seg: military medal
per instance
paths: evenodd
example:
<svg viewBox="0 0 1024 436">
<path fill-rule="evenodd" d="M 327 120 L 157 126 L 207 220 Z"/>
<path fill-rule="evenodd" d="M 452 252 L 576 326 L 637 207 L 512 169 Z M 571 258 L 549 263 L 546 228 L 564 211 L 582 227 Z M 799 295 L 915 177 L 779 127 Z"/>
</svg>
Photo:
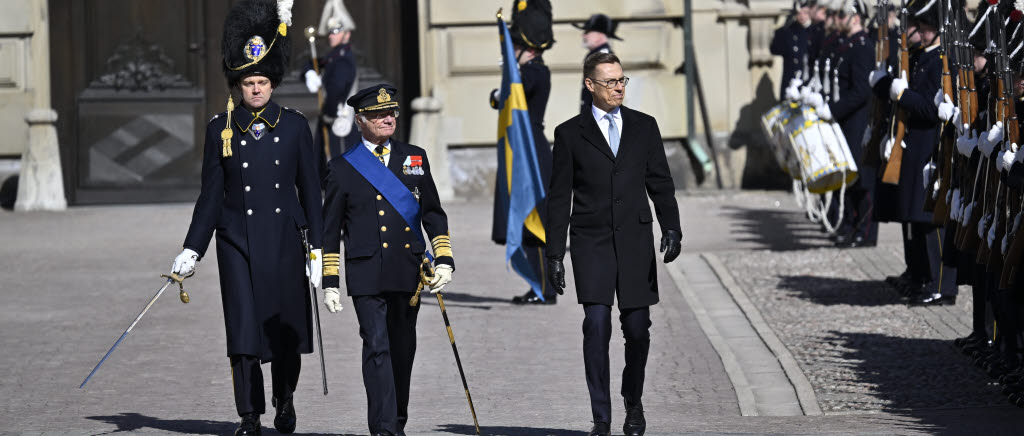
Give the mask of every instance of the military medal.
<svg viewBox="0 0 1024 436">
<path fill-rule="evenodd" d="M 406 159 L 410 168 L 410 173 L 414 175 L 423 175 L 424 173 L 422 166 L 422 156 L 410 156 Z"/>
<path fill-rule="evenodd" d="M 250 129 L 250 133 L 254 139 L 259 140 L 263 135 L 266 131 L 266 125 L 263 123 L 257 123 L 252 125 Z"/>
</svg>

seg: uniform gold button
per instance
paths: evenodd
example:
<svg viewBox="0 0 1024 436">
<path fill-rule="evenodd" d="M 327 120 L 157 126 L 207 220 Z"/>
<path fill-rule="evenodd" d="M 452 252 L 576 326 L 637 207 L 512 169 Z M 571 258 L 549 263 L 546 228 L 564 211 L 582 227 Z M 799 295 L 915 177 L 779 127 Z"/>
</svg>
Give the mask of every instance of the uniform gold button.
<svg viewBox="0 0 1024 436">
<path fill-rule="evenodd" d="M 407 249 L 410 248 L 410 244 L 405 244 L 405 248 Z"/>
<path fill-rule="evenodd" d="M 382 195 L 378 194 L 376 197 L 377 200 L 382 200 Z"/>
<path fill-rule="evenodd" d="M 381 229 L 382 232 L 386 232 L 387 231 L 387 227 L 386 226 L 382 226 Z"/>
<path fill-rule="evenodd" d="M 411 229 L 409 227 L 405 227 L 404 231 L 405 230 L 407 232 L 409 232 Z"/>
<path fill-rule="evenodd" d="M 387 248 L 388 246 L 388 242 L 387 244 L 386 242 L 382 244 L 383 248 Z"/>
<path fill-rule="evenodd" d="M 379 213 L 380 216 L 382 216 L 386 213 L 382 210 L 380 210 Z"/>
</svg>

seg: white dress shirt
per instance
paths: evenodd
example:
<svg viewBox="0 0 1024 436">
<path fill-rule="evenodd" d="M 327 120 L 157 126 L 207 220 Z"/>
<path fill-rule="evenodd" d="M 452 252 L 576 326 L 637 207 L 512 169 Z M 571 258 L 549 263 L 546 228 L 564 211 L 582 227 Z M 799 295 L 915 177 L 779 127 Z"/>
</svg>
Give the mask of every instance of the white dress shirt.
<svg viewBox="0 0 1024 436">
<path fill-rule="evenodd" d="M 609 125 L 609 120 L 605 118 L 605 115 L 609 113 L 602 110 L 595 105 L 592 105 L 592 114 L 606 141 L 611 146 L 608 131 Z M 621 148 L 623 120 L 622 120 L 620 107 L 616 107 L 610 112 L 618 130 L 620 138 L 620 150 Z"/>
<path fill-rule="evenodd" d="M 389 151 L 384 156 L 384 163 L 386 167 L 389 164 L 390 158 L 390 139 L 383 144 L 385 150 Z M 369 149 L 371 153 L 375 152 L 377 145 L 369 141 L 365 137 L 361 137 L 363 145 Z"/>
</svg>

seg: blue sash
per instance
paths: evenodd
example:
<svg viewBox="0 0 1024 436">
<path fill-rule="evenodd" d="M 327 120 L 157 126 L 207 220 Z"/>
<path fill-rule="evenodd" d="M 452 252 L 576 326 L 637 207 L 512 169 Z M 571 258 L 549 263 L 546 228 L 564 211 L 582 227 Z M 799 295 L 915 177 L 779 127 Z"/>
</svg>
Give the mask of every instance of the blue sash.
<svg viewBox="0 0 1024 436">
<path fill-rule="evenodd" d="M 426 247 L 420 224 L 420 205 L 412 193 L 398 178 L 393 172 L 389 169 L 372 153 L 361 143 L 349 149 L 343 156 L 365 179 L 371 183 L 399 213 L 413 232 L 418 241 Z M 433 262 L 433 257 L 430 252 L 425 250 L 425 255 Z"/>
</svg>

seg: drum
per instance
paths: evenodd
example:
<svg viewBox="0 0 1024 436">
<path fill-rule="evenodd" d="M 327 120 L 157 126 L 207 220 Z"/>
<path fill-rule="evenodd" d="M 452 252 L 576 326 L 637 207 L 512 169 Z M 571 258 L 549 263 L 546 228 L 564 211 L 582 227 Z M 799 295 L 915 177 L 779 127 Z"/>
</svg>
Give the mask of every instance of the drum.
<svg viewBox="0 0 1024 436">
<path fill-rule="evenodd" d="M 786 120 L 785 129 L 799 162 L 800 176 L 810 193 L 821 194 L 835 190 L 857 178 L 856 166 L 840 128 L 836 123 L 819 119 L 813 109 L 801 106 L 795 114 Z"/>
<path fill-rule="evenodd" d="M 784 127 L 787 123 L 788 118 L 794 114 L 794 110 L 798 107 L 787 102 L 782 102 L 772 108 L 761 117 L 761 125 L 778 164 L 787 174 L 797 180 L 801 178 L 798 161 Z"/>
</svg>

